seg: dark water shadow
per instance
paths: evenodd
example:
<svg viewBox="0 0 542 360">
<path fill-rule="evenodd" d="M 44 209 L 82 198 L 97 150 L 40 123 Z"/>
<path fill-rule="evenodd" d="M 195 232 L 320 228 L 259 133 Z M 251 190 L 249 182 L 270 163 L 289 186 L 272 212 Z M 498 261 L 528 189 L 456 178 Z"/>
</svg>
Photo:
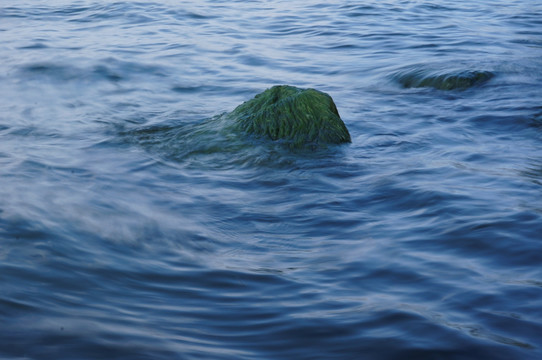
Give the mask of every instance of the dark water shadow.
<svg viewBox="0 0 542 360">
<path fill-rule="evenodd" d="M 519 171 L 519 174 L 527 179 L 534 184 L 538 185 L 542 185 L 542 159 L 532 159 L 529 163 L 525 168 Z"/>
</svg>

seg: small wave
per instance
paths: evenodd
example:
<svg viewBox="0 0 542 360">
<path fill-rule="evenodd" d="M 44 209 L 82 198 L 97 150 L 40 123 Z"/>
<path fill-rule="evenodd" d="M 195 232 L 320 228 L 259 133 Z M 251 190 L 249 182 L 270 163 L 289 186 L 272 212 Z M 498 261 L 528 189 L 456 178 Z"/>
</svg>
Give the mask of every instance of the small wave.
<svg viewBox="0 0 542 360">
<path fill-rule="evenodd" d="M 44 77 L 59 80 L 65 81 L 77 78 L 80 71 L 76 68 L 72 66 L 52 63 L 48 62 L 37 62 L 39 63 L 28 64 L 20 67 L 20 71 L 21 75 L 26 78 L 33 78 Z"/>
<path fill-rule="evenodd" d="M 495 74 L 489 71 L 473 70 L 432 71 L 422 68 L 409 68 L 400 71 L 392 75 L 392 79 L 399 83 L 405 88 L 414 88 L 429 87 L 441 90 L 464 90 L 472 87 L 481 85 L 493 78 Z"/>
<path fill-rule="evenodd" d="M 113 82 L 117 82 L 123 79 L 122 75 L 110 67 L 100 64 L 88 69 L 80 68 L 73 66 L 60 63 L 42 62 L 22 66 L 20 69 L 20 75 L 27 80 L 40 80 L 47 79 L 51 81 L 67 82 L 77 80 L 83 81 L 88 80 L 105 80 Z"/>
<path fill-rule="evenodd" d="M 56 63 L 47 61 L 24 64 L 19 67 L 19 76 L 25 80 L 42 80 L 46 79 L 54 82 L 85 81 L 83 82 L 106 81 L 116 83 L 137 77 L 138 76 L 144 77 L 150 75 L 158 77 L 166 77 L 167 70 L 161 67 L 157 66 L 134 62 L 121 61 L 111 58 L 106 58 L 91 66 L 85 67 L 79 67 L 61 62 Z"/>
<path fill-rule="evenodd" d="M 29 45 L 22 46 L 18 47 L 18 49 L 23 50 L 38 50 L 50 48 L 43 42 L 36 42 Z"/>
</svg>

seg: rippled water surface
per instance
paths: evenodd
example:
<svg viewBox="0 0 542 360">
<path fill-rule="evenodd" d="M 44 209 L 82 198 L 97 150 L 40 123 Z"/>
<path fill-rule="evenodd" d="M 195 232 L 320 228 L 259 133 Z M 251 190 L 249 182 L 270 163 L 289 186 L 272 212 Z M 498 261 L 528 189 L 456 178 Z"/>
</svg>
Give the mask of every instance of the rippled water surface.
<svg viewBox="0 0 542 360">
<path fill-rule="evenodd" d="M 4 359 L 541 359 L 542 347 L 542 4 L 538 1 L 346 1 L 322 0 L 113 2 L 107 1 L 3 1 L 0 7 L 0 357 Z M 351 135 L 353 143 L 321 149 L 290 150 L 268 139 L 238 139 L 218 131 L 202 131 L 202 124 L 277 83 L 318 89 L 332 96 Z"/>
</svg>

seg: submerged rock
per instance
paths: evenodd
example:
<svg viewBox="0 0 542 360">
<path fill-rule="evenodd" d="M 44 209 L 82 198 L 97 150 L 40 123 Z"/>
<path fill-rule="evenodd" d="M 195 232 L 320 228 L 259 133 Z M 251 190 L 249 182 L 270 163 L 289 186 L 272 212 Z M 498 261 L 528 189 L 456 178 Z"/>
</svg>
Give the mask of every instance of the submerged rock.
<svg viewBox="0 0 542 360">
<path fill-rule="evenodd" d="M 350 135 L 344 123 L 341 119 L 332 98 L 327 94 L 313 89 L 302 89 L 291 86 L 283 85 L 273 87 L 257 95 L 252 99 L 240 105 L 230 113 L 226 114 L 227 119 L 231 122 L 231 127 L 236 131 L 265 136 L 273 140 L 282 140 L 295 147 L 302 146 L 306 144 L 337 144 L 351 142 Z"/>
<path fill-rule="evenodd" d="M 430 87 L 441 90 L 463 90 L 478 85 L 482 84 L 494 77 L 494 73 L 487 71 L 463 71 L 447 73 L 433 73 L 422 71 L 408 71 L 397 74 L 396 78 L 399 83 L 406 88 L 411 88 Z"/>
</svg>

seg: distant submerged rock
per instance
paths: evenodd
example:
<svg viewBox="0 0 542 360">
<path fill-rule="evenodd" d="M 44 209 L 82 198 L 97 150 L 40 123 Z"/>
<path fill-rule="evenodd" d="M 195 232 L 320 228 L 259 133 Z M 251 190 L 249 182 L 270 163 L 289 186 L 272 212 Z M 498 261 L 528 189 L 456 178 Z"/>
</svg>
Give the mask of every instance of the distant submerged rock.
<svg viewBox="0 0 542 360">
<path fill-rule="evenodd" d="M 295 147 L 311 144 L 321 145 L 346 143 L 351 142 L 351 137 L 344 123 L 341 119 L 332 98 L 327 94 L 314 89 L 303 89 L 286 85 L 272 87 L 257 95 L 252 99 L 240 105 L 226 116 L 234 130 L 268 137 L 273 140 L 282 140 Z"/>
<path fill-rule="evenodd" d="M 417 88 L 428 87 L 440 90 L 464 90 L 476 86 L 481 85 L 493 78 L 495 74 L 489 71 L 467 70 L 459 71 L 449 70 L 447 71 L 442 69 L 434 71 L 422 68 L 414 69 L 408 68 L 397 73 L 393 76 L 404 88 Z"/>
</svg>

